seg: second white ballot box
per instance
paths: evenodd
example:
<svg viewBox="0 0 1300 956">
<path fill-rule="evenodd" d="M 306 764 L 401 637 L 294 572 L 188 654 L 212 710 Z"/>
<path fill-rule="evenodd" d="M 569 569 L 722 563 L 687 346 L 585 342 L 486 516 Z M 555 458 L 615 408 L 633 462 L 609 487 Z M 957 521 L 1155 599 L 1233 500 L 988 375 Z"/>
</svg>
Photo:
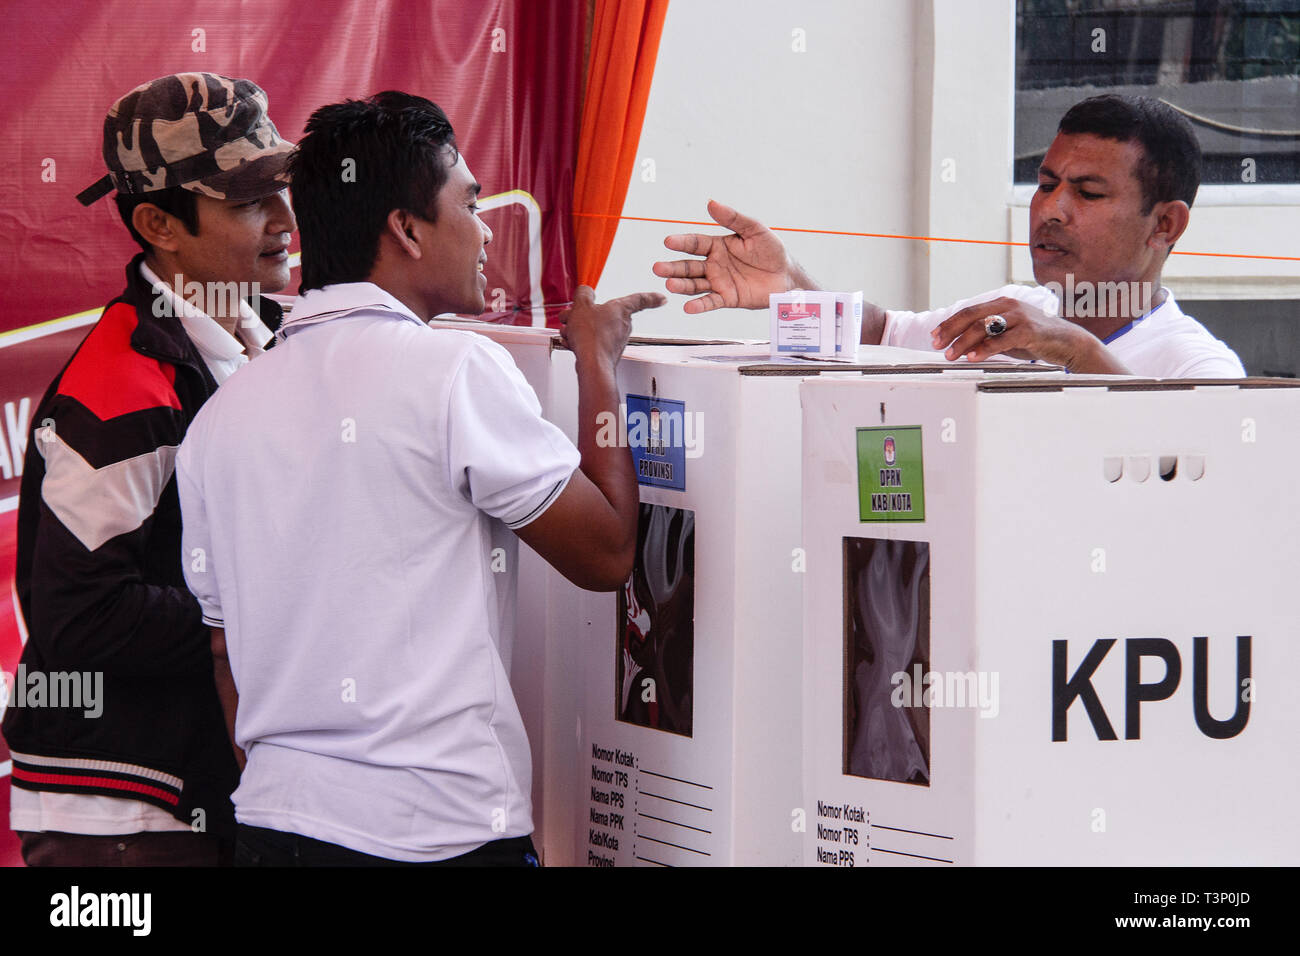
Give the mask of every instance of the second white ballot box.
<svg viewBox="0 0 1300 956">
<path fill-rule="evenodd" d="M 1300 825 L 1293 808 L 1300 785 L 1300 698 L 1289 685 L 1300 666 L 1293 597 L 1300 574 L 1300 516 L 1295 489 L 1300 456 L 1300 390 L 1283 381 L 1153 382 L 1052 377 L 1024 381 L 901 376 L 802 382 L 805 581 L 803 859 L 809 865 L 1202 865 L 1293 864 L 1300 860 Z"/>
</svg>

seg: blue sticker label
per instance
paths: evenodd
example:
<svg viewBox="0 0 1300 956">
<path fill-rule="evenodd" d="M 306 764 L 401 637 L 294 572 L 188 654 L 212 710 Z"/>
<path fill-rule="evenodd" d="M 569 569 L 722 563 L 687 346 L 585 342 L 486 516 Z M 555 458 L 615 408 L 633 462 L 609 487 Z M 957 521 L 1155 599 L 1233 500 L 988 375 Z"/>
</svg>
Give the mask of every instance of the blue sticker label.
<svg viewBox="0 0 1300 956">
<path fill-rule="evenodd" d="M 685 467 L 686 453 L 685 430 L 686 413 L 684 401 L 656 398 L 628 394 L 626 405 L 626 427 L 627 441 L 632 453 L 638 484 L 685 491 Z"/>
</svg>

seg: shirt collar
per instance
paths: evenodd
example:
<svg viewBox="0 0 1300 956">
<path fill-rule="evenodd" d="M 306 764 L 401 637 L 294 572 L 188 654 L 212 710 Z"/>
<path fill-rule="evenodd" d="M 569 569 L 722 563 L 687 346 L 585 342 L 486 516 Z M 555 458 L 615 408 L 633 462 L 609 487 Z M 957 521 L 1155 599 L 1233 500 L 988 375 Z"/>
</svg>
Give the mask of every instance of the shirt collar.
<svg viewBox="0 0 1300 956">
<path fill-rule="evenodd" d="M 1181 311 L 1175 301 L 1173 293 L 1166 287 L 1161 286 L 1160 290 L 1164 297 L 1160 304 L 1142 316 L 1143 319 L 1152 317 L 1163 311 L 1167 314 L 1180 314 Z"/>
<path fill-rule="evenodd" d="M 142 261 L 140 265 L 141 275 L 166 302 L 172 315 L 177 316 L 188 336 L 204 357 L 225 360 L 232 359 L 245 354 L 245 345 L 223 328 L 215 319 L 177 294 L 173 288 L 163 281 Z M 272 337 L 272 333 L 244 300 L 239 299 L 240 317 L 238 325 L 241 337 L 252 346 L 262 350 Z"/>
<path fill-rule="evenodd" d="M 300 294 L 290 307 L 289 316 L 276 334 L 278 339 L 284 339 L 290 333 L 304 327 L 344 317 L 362 311 L 380 311 L 396 313 L 403 318 L 424 326 L 428 324 L 420 319 L 403 303 L 384 289 L 371 282 L 336 283 Z"/>
<path fill-rule="evenodd" d="M 1178 308 L 1174 302 L 1172 293 L 1164 286 L 1159 289 L 1162 296 L 1160 304 L 1122 326 L 1102 340 L 1102 344 L 1109 344 L 1132 330 L 1140 323 L 1156 315 L 1169 306 L 1174 310 Z"/>
</svg>

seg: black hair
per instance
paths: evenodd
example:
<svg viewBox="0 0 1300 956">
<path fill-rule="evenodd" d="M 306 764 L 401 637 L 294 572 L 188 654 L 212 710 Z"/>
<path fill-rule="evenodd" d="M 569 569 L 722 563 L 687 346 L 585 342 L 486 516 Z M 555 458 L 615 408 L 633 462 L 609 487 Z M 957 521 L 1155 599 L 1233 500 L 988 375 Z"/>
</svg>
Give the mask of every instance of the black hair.
<svg viewBox="0 0 1300 956">
<path fill-rule="evenodd" d="M 133 213 L 137 207 L 146 203 L 153 205 L 177 218 L 190 235 L 199 235 L 197 194 L 182 187 L 171 187 L 165 189 L 136 194 L 116 193 L 115 200 L 118 210 L 132 237 L 146 253 L 151 253 L 152 247 L 133 225 Z"/>
<path fill-rule="evenodd" d="M 1060 121 L 1058 132 L 1066 134 L 1087 134 L 1122 142 L 1137 141 L 1143 150 L 1136 172 L 1142 190 L 1144 205 L 1143 215 L 1148 214 L 1157 202 L 1180 200 L 1191 206 L 1198 190 L 1200 180 L 1201 150 L 1191 126 L 1185 118 L 1169 105 L 1152 98 L 1104 94 L 1084 100 L 1072 107 Z"/>
<path fill-rule="evenodd" d="M 436 199 L 458 157 L 453 129 L 443 110 L 426 98 L 396 91 L 384 91 L 364 100 L 351 100 L 318 108 L 307 121 L 304 134 L 289 160 L 292 202 L 300 233 L 302 278 L 300 292 L 337 283 L 364 281 L 373 268 L 388 215 L 393 209 L 403 209 L 432 222 L 436 217 Z"/>
</svg>

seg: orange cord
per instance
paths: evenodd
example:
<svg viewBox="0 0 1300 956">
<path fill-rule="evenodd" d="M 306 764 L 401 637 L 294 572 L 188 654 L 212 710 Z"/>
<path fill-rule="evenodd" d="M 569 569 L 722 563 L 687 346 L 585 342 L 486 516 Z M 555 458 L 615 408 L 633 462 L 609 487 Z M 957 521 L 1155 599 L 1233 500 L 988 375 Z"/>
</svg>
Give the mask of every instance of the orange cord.
<svg viewBox="0 0 1300 956">
<path fill-rule="evenodd" d="M 788 227 L 770 227 L 772 231 L 856 237 L 911 240 L 916 241 L 980 244 L 1027 247 L 1029 243 L 1008 241 L 928 236 L 918 236 Z M 622 220 L 721 228 L 714 222 L 697 221 L 573 212 L 574 216 L 601 218 L 616 218 Z M 1172 255 L 1178 255 L 1284 261 L 1300 261 L 1300 257 L 1206 252 L 1196 252 L 1173 250 Z"/>
</svg>

